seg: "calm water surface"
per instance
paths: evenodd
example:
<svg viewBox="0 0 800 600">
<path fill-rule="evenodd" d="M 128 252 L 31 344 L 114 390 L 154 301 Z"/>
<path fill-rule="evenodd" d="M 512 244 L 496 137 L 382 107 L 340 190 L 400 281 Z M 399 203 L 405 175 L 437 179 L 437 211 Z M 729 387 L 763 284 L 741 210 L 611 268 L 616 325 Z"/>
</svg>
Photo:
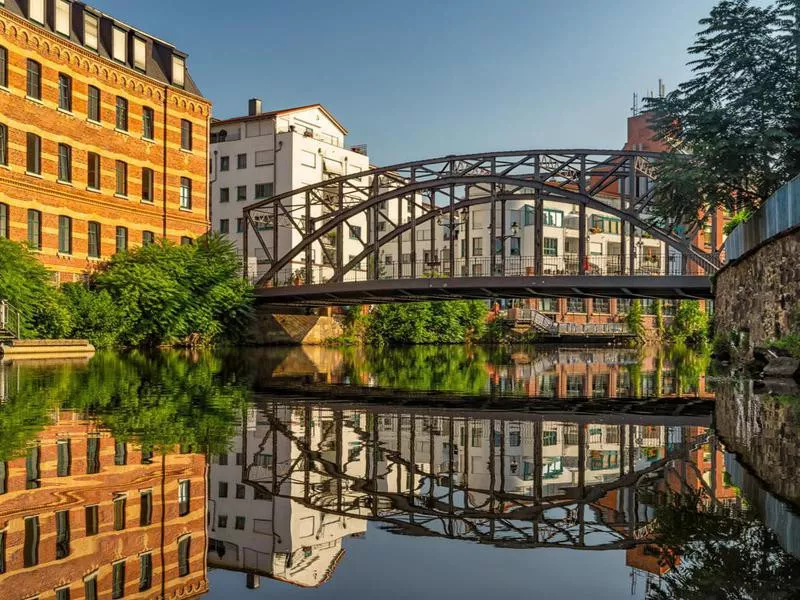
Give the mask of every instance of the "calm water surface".
<svg viewBox="0 0 800 600">
<path fill-rule="evenodd" d="M 87 362 L 3 364 L 0 368 L 0 599 L 206 597 L 430 598 L 434 597 L 631 598 L 800 598 L 800 399 L 754 392 L 751 382 L 723 382 L 707 377 L 708 360 L 687 351 L 524 347 L 510 350 L 425 347 L 397 350 L 276 349 L 218 353 L 100 354 Z"/>
</svg>

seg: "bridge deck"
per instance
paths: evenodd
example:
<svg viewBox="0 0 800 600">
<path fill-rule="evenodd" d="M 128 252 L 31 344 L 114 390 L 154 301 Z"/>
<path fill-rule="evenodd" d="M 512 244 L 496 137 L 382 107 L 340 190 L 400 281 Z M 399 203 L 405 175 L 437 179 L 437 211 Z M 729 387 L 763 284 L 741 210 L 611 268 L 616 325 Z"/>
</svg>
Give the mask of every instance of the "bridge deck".
<svg viewBox="0 0 800 600">
<path fill-rule="evenodd" d="M 378 280 L 345 282 L 279 287 L 260 287 L 255 290 L 256 297 L 264 303 L 314 306 L 364 304 L 434 300 L 547 297 L 598 297 L 688 299 L 713 299 L 711 279 L 705 275 L 681 276 L 504 276 Z"/>
</svg>

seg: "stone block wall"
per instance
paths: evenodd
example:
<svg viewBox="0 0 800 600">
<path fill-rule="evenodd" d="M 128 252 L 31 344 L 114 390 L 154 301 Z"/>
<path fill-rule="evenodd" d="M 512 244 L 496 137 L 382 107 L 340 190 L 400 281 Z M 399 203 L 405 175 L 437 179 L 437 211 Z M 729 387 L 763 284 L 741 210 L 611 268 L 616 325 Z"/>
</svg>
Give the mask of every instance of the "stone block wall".
<svg viewBox="0 0 800 600">
<path fill-rule="evenodd" d="M 800 309 L 800 227 L 771 240 L 736 262 L 727 266 L 717 274 L 715 281 L 715 325 L 717 331 L 749 330 L 750 348 L 763 345 L 770 340 L 783 336 L 789 331 L 791 314 Z"/>
</svg>

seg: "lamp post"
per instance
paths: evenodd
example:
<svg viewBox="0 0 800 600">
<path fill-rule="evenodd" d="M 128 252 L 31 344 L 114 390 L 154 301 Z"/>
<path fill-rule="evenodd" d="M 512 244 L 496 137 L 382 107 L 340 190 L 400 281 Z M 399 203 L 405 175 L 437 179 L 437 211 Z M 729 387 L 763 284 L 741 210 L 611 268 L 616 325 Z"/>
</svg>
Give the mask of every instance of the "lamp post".
<svg viewBox="0 0 800 600">
<path fill-rule="evenodd" d="M 458 213 L 453 215 L 453 219 L 446 222 L 443 220 L 441 211 L 437 219 L 437 224 L 442 227 L 448 229 L 448 235 L 446 238 L 450 245 L 450 277 L 455 277 L 455 264 L 455 250 L 453 246 L 454 241 L 458 240 L 460 227 L 468 222 L 469 211 L 468 208 L 464 208 Z"/>
<path fill-rule="evenodd" d="M 496 238 L 500 243 L 499 253 L 501 257 L 501 275 L 505 275 L 505 249 L 506 241 L 511 238 L 515 238 L 519 236 L 519 224 L 515 221 L 511 225 L 510 234 L 503 233 Z M 492 259 L 492 267 L 493 275 L 496 268 L 496 255 L 498 254 L 495 239 L 490 242 L 493 246 Z"/>
</svg>

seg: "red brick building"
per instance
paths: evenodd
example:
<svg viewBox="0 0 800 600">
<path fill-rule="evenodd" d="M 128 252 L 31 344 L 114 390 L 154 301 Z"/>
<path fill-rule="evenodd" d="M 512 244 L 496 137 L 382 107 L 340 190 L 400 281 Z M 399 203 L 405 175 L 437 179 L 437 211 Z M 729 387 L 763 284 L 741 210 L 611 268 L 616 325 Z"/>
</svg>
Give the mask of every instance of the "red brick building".
<svg viewBox="0 0 800 600">
<path fill-rule="evenodd" d="M 183 244 L 208 231 L 207 189 L 208 135 L 211 107 L 192 80 L 186 68 L 186 55 L 166 42 L 157 39 L 80 2 L 69 0 L 6 0 L 0 3 L 0 236 L 29 244 L 60 281 L 69 281 L 119 250 L 163 238 Z"/>
</svg>

